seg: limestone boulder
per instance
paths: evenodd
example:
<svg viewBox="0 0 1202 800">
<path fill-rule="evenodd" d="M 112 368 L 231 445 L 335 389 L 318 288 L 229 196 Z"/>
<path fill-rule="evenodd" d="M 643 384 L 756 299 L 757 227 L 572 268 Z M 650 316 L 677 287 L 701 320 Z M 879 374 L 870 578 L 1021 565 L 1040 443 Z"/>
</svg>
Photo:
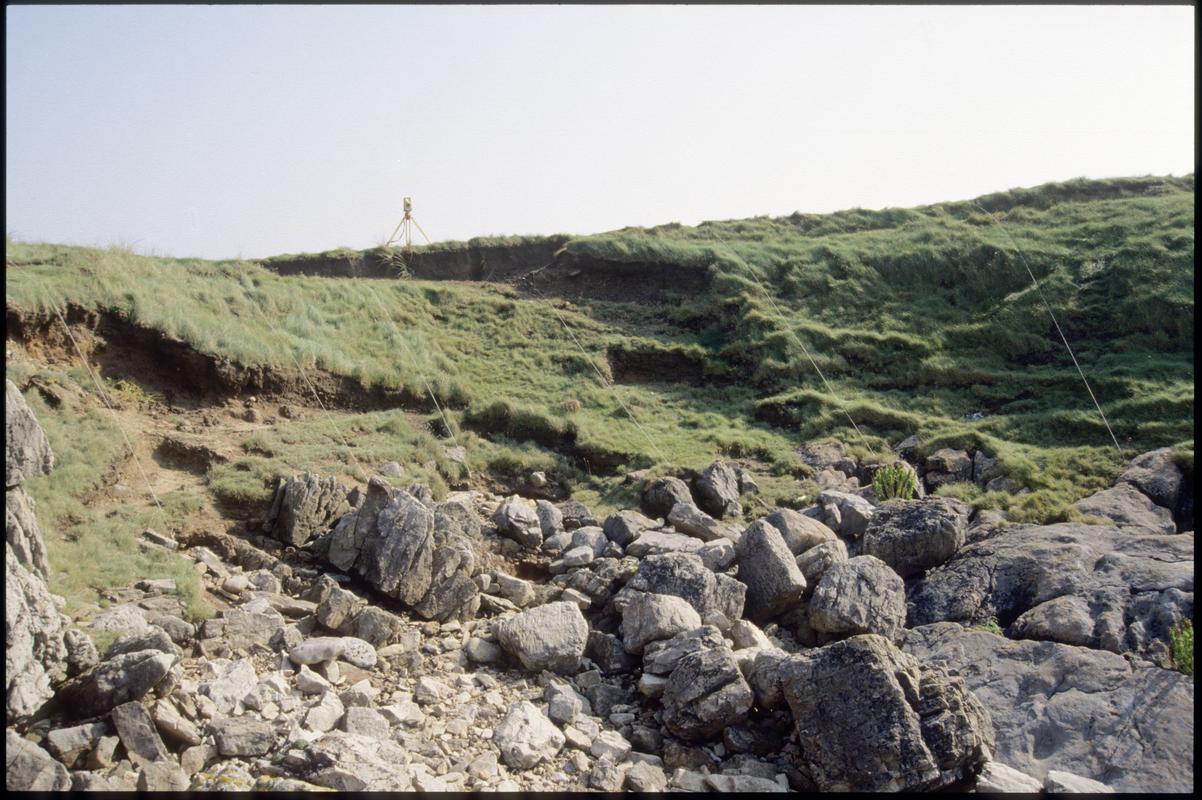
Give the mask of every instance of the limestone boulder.
<svg viewBox="0 0 1202 800">
<path fill-rule="evenodd" d="M 578 606 L 573 602 L 560 601 L 529 609 L 501 622 L 495 626 L 498 641 L 502 648 L 518 659 L 526 669 L 537 671 L 545 669 L 560 673 L 570 673 L 576 669 L 584 653 L 588 638 L 589 628 Z"/>
<path fill-rule="evenodd" d="M 905 578 L 947 562 L 965 542 L 969 509 L 962 503 L 939 497 L 930 497 L 919 500 L 890 500 L 878 505 L 860 541 L 860 553 L 878 557 Z"/>
<path fill-rule="evenodd" d="M 895 638 L 905 625 L 906 613 L 905 586 L 901 578 L 883 562 L 873 556 L 858 556 L 829 568 L 818 583 L 809 602 L 809 621 L 814 630 L 836 635 L 879 634 L 887 638 Z"/>
</svg>

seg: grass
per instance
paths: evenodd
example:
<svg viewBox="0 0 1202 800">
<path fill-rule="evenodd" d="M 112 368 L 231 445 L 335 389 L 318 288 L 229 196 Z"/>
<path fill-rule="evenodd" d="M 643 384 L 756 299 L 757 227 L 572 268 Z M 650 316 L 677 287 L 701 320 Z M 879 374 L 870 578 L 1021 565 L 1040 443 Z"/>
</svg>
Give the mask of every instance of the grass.
<svg viewBox="0 0 1202 800">
<path fill-rule="evenodd" d="M 459 283 L 283 277 L 250 262 L 152 258 L 121 251 L 7 242 L 7 303 L 25 309 L 45 309 L 67 303 L 113 309 L 234 363 L 291 370 L 298 364 L 423 396 L 428 385 L 443 404 L 472 471 L 514 474 L 539 468 L 573 485 L 575 495 L 604 511 L 634 501 L 622 471 L 701 466 L 718 456 L 756 460 L 773 479 L 764 483 L 766 502 L 794 502 L 805 493 L 796 448 L 804 440 L 832 436 L 877 454 L 911 433 L 920 436 L 920 456 L 946 446 L 984 448 L 1025 494 L 984 493 L 972 487 L 945 487 L 981 507 L 1004 508 L 1018 521 L 1044 522 L 1074 518 L 1072 501 L 1111 484 L 1128 458 L 1168 444 L 1193 468 L 1193 177 L 1066 182 L 924 207 L 635 228 L 562 240 L 586 269 L 590 260 L 669 264 L 711 275 L 711 291 L 668 305 L 523 299 L 514 292 Z M 442 448 L 449 442 L 439 425 L 403 425 L 385 414 L 338 418 L 339 437 L 318 421 L 288 423 L 253 444 L 244 457 L 209 473 L 212 489 L 229 502 L 262 502 L 274 475 L 318 466 L 353 477 L 358 462 L 395 458 L 439 491 L 462 476 Z M 701 383 L 671 381 L 611 385 L 611 354 L 637 361 L 663 359 L 695 369 Z M 1125 451 L 1119 457 L 1058 337 L 1026 266 L 1050 302 Z M 430 251 L 546 243 L 546 239 L 526 237 L 437 244 Z M 310 258 L 355 258 L 371 251 L 334 251 Z M 584 348 L 563 335 L 560 315 Z M 847 422 L 849 414 L 865 436 L 861 442 Z"/>
<path fill-rule="evenodd" d="M 166 519 L 153 507 L 120 506 L 105 514 L 97 509 L 91 499 L 103 486 L 109 469 L 129 470 L 124 440 L 109 416 L 95 405 L 83 404 L 75 393 L 64 393 L 63 405 L 52 409 L 35 389 L 25 392 L 26 401 L 45 430 L 57 462 L 51 475 L 32 478 L 24 484 L 33 498 L 51 569 L 49 589 L 67 599 L 66 612 L 70 615 L 88 605 L 99 604 L 102 590 L 130 585 L 142 579 L 173 578 L 188 615 L 195 620 L 212 615 L 213 611 L 203 600 L 201 582 L 190 561 L 168 550 L 139 547 L 141 532 L 149 526 L 168 533 L 177 521 L 199 508 L 199 499 L 177 491 L 161 497 Z M 37 374 L 44 380 L 81 390 L 80 375 L 44 369 Z M 16 383 L 24 376 L 23 370 L 9 368 L 5 374 Z M 133 490 L 140 484 L 131 474 L 125 481 Z"/>
<path fill-rule="evenodd" d="M 1184 674 L 1192 677 L 1194 669 L 1194 638 L 1192 622 L 1187 619 L 1170 630 L 1170 640 L 1172 659 L 1174 667 Z"/>
</svg>

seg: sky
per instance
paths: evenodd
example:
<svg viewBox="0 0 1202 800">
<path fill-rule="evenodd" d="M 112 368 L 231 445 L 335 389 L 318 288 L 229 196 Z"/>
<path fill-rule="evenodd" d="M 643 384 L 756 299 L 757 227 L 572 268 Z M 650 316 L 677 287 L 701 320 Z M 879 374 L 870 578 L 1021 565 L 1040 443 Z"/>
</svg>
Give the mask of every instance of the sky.
<svg viewBox="0 0 1202 800">
<path fill-rule="evenodd" d="M 457 6 L 10 6 L 6 8 L 6 233 L 19 240 L 133 248 L 138 252 L 179 257 L 245 258 L 381 244 L 401 218 L 403 196 L 414 197 L 414 217 L 435 241 L 508 234 L 593 233 L 627 226 L 925 204 L 1077 177 L 1185 174 L 1194 171 L 1193 11 L 1192 7 Z"/>
</svg>

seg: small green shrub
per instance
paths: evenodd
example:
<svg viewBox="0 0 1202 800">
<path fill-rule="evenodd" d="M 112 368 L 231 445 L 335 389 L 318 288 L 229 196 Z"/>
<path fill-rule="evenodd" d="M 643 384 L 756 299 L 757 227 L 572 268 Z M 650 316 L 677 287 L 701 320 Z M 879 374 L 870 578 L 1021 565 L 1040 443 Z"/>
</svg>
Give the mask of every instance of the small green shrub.
<svg viewBox="0 0 1202 800">
<path fill-rule="evenodd" d="M 990 617 L 987 621 L 979 625 L 973 626 L 970 630 L 985 632 L 1000 636 L 1005 635 L 996 617 Z"/>
<path fill-rule="evenodd" d="M 900 499 L 905 500 L 913 499 L 917 493 L 917 486 L 914 473 L 903 464 L 896 463 L 891 465 L 884 466 L 877 470 L 873 478 L 873 488 L 878 500 Z"/>
<path fill-rule="evenodd" d="M 1185 620 L 1178 625 L 1173 627 L 1169 632 L 1172 656 L 1174 667 L 1184 674 L 1192 677 L 1193 673 L 1194 647 L 1194 635 L 1191 620 Z"/>
</svg>

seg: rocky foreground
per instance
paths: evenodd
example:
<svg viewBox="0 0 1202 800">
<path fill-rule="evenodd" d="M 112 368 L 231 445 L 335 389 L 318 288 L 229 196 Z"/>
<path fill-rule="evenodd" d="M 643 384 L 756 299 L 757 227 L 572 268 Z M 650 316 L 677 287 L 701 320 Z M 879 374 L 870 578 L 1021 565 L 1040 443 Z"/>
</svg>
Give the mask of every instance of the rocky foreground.
<svg viewBox="0 0 1202 800">
<path fill-rule="evenodd" d="M 6 788 L 53 790 L 395 790 L 870 791 L 959 789 L 985 791 L 1192 791 L 1194 681 L 1170 668 L 1167 631 L 1193 613 L 1192 490 L 1163 451 L 1140 457 L 1116 486 L 1081 502 L 1083 510 L 1112 520 L 1108 525 L 1009 526 L 942 497 L 880 503 L 858 484 L 865 468 L 837 452 L 811 452 L 827 490 L 804 512 L 781 508 L 745 526 L 739 498 L 755 488 L 749 476 L 719 461 L 691 482 L 665 477 L 645 482 L 642 508 L 596 520 L 582 504 L 457 493 L 438 503 L 424 486 L 393 487 L 381 474 L 360 491 L 308 473 L 282 482 L 261 533 L 244 538 L 219 533 L 182 543 L 148 530 L 145 546 L 179 548 L 194 561 L 220 611 L 198 625 L 186 621 L 170 580 L 110 591 L 110 605 L 73 629 L 48 590 L 46 555 L 23 480 L 54 469 L 50 447 L 14 385 L 6 386 Z M 960 470 L 971 480 L 996 481 L 985 455 L 943 451 L 923 466 L 928 488 Z M 115 638 L 101 655 L 88 634 Z"/>
</svg>

